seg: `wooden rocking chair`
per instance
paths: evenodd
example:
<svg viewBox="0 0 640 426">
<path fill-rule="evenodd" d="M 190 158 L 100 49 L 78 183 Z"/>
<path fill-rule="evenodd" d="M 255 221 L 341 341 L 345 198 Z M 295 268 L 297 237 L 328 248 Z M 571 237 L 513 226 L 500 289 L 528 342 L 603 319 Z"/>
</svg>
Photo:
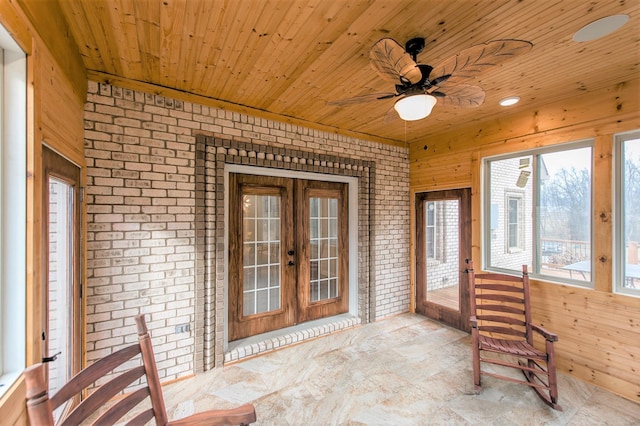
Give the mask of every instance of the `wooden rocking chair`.
<svg viewBox="0 0 640 426">
<path fill-rule="evenodd" d="M 522 277 L 493 273 L 474 274 L 473 261 L 469 261 L 468 267 L 470 294 L 470 321 L 472 329 L 473 372 L 475 388 L 481 391 L 481 374 L 531 386 L 546 404 L 557 410 L 563 410 L 558 404 L 558 396 L 554 347 L 554 342 L 558 340 L 558 336 L 539 326 L 532 324 L 527 266 L 523 265 Z M 481 362 L 514 368 L 522 371 L 526 381 L 486 371 L 481 371 Z M 545 340 L 545 351 L 535 348 L 533 332 L 540 334 Z M 483 356 L 488 353 L 500 354 L 508 356 Z"/>
<path fill-rule="evenodd" d="M 141 353 L 142 365 L 119 372 L 109 381 L 103 384 L 73 408 L 59 424 L 64 425 L 78 425 L 96 412 L 126 387 L 142 376 L 146 376 L 146 386 L 138 389 L 116 401 L 94 420 L 95 425 L 110 425 L 115 423 L 149 396 L 151 403 L 151 408 L 143 411 L 131 418 L 126 424 L 135 425 L 143 425 L 155 418 L 156 425 L 208 425 L 249 424 L 257 421 L 254 406 L 250 404 L 227 410 L 212 410 L 198 413 L 185 418 L 173 421 L 168 421 L 161 387 L 157 371 L 150 337 L 143 315 L 135 317 L 138 330 L 139 343 L 129 346 L 111 354 L 87 367 L 75 376 L 50 398 L 48 396 L 45 374 L 45 365 L 36 363 L 25 370 L 27 407 L 31 425 L 45 426 L 54 425 L 53 411 L 67 401 L 80 395 L 85 388 L 137 355 Z"/>
</svg>

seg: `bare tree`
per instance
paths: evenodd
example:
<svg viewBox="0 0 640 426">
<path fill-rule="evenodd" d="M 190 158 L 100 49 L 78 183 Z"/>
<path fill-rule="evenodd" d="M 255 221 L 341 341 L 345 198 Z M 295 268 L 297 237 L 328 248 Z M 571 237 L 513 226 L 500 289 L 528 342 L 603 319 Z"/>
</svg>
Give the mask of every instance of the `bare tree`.
<svg viewBox="0 0 640 426">
<path fill-rule="evenodd" d="M 624 203 L 625 225 L 625 237 L 627 241 L 640 241 L 640 158 L 636 159 L 628 158 L 625 160 L 624 171 Z"/>
<path fill-rule="evenodd" d="M 556 238 L 561 238 L 576 241 L 586 241 L 590 240 L 591 218 L 591 175 L 588 169 L 578 169 L 571 167 L 570 169 L 564 168 L 554 174 L 541 186 L 540 195 L 540 205 L 547 213 L 545 219 L 554 223 L 540 224 L 553 233 Z"/>
</svg>

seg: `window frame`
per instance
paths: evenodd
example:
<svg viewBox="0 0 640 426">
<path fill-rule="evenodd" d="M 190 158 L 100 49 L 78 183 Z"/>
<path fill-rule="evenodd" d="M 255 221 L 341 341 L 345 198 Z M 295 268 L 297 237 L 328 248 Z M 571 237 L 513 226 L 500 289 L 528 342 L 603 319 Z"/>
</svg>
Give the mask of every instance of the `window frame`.
<svg viewBox="0 0 640 426">
<path fill-rule="evenodd" d="M 4 394 L 18 378 L 25 367 L 26 355 L 26 232 L 27 217 L 26 212 L 27 191 L 26 186 L 27 166 L 27 57 L 4 27 L 0 25 L 0 93 L 2 100 L 0 107 L 0 160 L 2 164 L 0 178 L 0 314 L 0 397 Z"/>
<path fill-rule="evenodd" d="M 432 201 L 425 201 L 425 217 L 426 257 L 426 261 L 435 261 L 439 259 L 438 252 L 438 240 L 437 242 L 438 233 L 437 229 L 438 225 L 438 215 L 436 203 Z M 433 223 L 429 225 L 429 205 L 433 206 L 432 213 Z M 432 253 L 430 253 L 429 246 L 429 230 L 431 230 L 433 240 L 431 250 Z"/>
<path fill-rule="evenodd" d="M 524 198 L 524 192 L 516 192 L 511 190 L 505 191 L 505 198 L 506 202 L 505 205 L 509 206 L 510 201 L 515 200 L 518 206 L 516 226 L 516 234 L 517 244 L 514 246 L 511 245 L 511 230 L 510 213 L 505 215 L 506 229 L 505 236 L 505 248 L 508 253 L 519 252 L 524 251 L 525 249 L 524 215 L 524 207 L 525 203 Z"/>
<path fill-rule="evenodd" d="M 580 280 L 549 275 L 540 272 L 541 256 L 540 257 L 539 216 L 540 200 L 539 177 L 540 172 L 539 157 L 541 155 L 584 148 L 591 148 L 590 179 L 590 205 L 592 210 L 594 203 L 593 179 L 594 175 L 594 152 L 595 138 L 590 138 L 561 143 L 543 147 L 519 151 L 515 151 L 497 155 L 486 156 L 481 158 L 481 206 L 482 211 L 481 220 L 481 232 L 482 264 L 484 269 L 488 271 L 511 274 L 519 272 L 515 270 L 497 266 L 491 266 L 491 240 L 492 234 L 491 223 L 492 219 L 491 194 L 491 171 L 490 162 L 512 159 L 520 157 L 531 156 L 532 202 L 531 210 L 532 214 L 531 257 L 527 262 L 530 267 L 530 276 L 550 282 L 572 285 L 588 289 L 594 289 L 594 277 L 592 272 L 588 280 Z M 590 258 L 591 271 L 593 271 L 594 257 L 593 245 L 594 229 L 594 220 L 591 214 L 589 234 L 589 240 L 591 249 Z M 507 192 L 516 192 L 512 189 Z M 505 200 L 507 199 L 505 191 Z"/>
<path fill-rule="evenodd" d="M 640 130 L 614 134 L 614 186 L 613 190 L 614 198 L 614 216 L 613 254 L 614 258 L 612 288 L 612 292 L 628 296 L 636 297 L 640 297 L 640 289 L 632 289 L 624 287 L 626 258 L 626 238 L 624 237 L 625 225 L 625 212 L 624 205 L 625 197 L 624 193 L 625 187 L 625 181 L 624 172 L 626 156 L 625 155 L 624 143 L 627 141 L 640 139 Z"/>
</svg>

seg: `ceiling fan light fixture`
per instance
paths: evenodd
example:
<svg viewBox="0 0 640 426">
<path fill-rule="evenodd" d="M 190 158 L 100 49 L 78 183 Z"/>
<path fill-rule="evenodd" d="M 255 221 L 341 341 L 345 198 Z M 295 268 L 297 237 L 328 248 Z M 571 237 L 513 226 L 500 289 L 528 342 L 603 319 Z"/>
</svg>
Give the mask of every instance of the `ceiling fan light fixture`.
<svg viewBox="0 0 640 426">
<path fill-rule="evenodd" d="M 500 100 L 499 103 L 502 106 L 510 106 L 515 104 L 519 102 L 520 98 L 517 96 L 510 96 L 512 97 L 507 97 Z"/>
<path fill-rule="evenodd" d="M 413 121 L 422 119 L 428 116 L 431 112 L 437 100 L 434 96 L 427 94 L 416 94 L 401 98 L 394 104 L 394 108 L 402 120 L 409 121 Z"/>
</svg>

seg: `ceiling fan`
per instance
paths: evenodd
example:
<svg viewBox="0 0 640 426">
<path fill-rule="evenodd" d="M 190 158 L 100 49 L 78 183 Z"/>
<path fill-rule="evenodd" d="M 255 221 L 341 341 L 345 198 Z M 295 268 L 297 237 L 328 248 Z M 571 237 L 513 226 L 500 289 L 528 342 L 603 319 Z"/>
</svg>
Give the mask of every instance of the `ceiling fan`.
<svg viewBox="0 0 640 426">
<path fill-rule="evenodd" d="M 398 42 L 390 38 L 383 38 L 374 44 L 370 51 L 370 63 L 374 70 L 385 80 L 395 84 L 395 92 L 375 93 L 328 102 L 327 105 L 342 106 L 392 98 L 399 98 L 385 116 L 383 121 L 387 122 L 399 117 L 407 121 L 418 120 L 428 116 L 436 103 L 446 106 L 471 107 L 478 107 L 484 102 L 485 93 L 482 88 L 468 83 L 487 70 L 531 49 L 533 45 L 530 41 L 511 39 L 493 40 L 465 49 L 434 67 L 417 62 L 417 56 L 425 47 L 425 38 L 413 38 L 407 41 L 404 50 Z"/>
</svg>

